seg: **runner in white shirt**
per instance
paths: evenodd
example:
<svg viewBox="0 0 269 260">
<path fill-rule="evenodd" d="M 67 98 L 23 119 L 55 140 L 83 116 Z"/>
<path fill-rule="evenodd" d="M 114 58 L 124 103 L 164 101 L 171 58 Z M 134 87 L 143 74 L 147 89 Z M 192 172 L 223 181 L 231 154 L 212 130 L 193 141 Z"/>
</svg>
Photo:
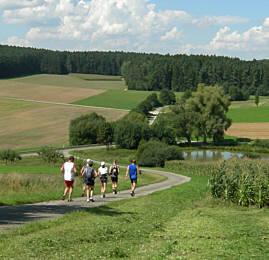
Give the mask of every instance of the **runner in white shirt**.
<svg viewBox="0 0 269 260">
<path fill-rule="evenodd" d="M 108 169 L 109 168 L 105 167 L 105 162 L 101 162 L 101 167 L 99 167 L 98 172 L 98 176 L 100 177 L 101 185 L 101 198 L 105 198 L 105 194 L 106 190 L 107 180 Z"/>
<path fill-rule="evenodd" d="M 62 200 L 64 200 L 66 195 L 69 189 L 69 193 L 68 202 L 69 202 L 73 201 L 71 200 L 73 188 L 75 174 L 77 174 L 77 170 L 75 165 L 74 162 L 74 157 L 72 156 L 70 156 L 68 162 L 65 162 L 62 166 L 60 171 L 64 173 L 64 177 L 65 187 L 64 193 L 62 197 Z"/>
</svg>

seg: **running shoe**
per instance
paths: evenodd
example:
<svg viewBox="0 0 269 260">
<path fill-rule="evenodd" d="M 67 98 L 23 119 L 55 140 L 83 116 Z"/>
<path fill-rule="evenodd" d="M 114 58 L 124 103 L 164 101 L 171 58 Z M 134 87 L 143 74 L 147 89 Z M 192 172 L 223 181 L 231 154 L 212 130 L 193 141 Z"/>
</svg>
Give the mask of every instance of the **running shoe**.
<svg viewBox="0 0 269 260">
<path fill-rule="evenodd" d="M 94 202 L 93 198 L 90 198 L 90 201 L 93 202 Z"/>
<path fill-rule="evenodd" d="M 60 199 L 65 200 L 65 195 L 62 195 L 62 198 Z"/>
<path fill-rule="evenodd" d="M 72 202 L 73 200 L 72 199 L 68 199 L 68 202 Z"/>
<path fill-rule="evenodd" d="M 90 202 L 90 199 L 88 197 L 86 201 L 89 202 Z"/>
</svg>

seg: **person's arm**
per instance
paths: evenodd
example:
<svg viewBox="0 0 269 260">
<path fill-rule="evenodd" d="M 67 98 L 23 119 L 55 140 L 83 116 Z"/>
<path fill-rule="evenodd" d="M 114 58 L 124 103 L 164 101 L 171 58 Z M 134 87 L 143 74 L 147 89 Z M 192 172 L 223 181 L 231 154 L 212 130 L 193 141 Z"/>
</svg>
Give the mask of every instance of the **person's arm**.
<svg viewBox="0 0 269 260">
<path fill-rule="evenodd" d="M 84 166 L 81 170 L 81 175 L 84 176 L 86 171 L 86 168 Z"/>
<path fill-rule="evenodd" d="M 97 177 L 98 175 L 98 174 L 94 168 L 94 177 Z"/>
<path fill-rule="evenodd" d="M 98 168 L 97 176 L 100 176 L 100 172 Z"/>
<path fill-rule="evenodd" d="M 63 174 L 64 171 L 64 164 L 63 164 L 60 170 Z"/>
<path fill-rule="evenodd" d="M 126 179 L 127 179 L 129 172 L 129 165 L 126 170 L 126 176 L 125 174 Z"/>
<path fill-rule="evenodd" d="M 137 167 L 136 165 L 137 173 L 141 174 L 141 170 L 140 172 L 138 165 Z"/>
<path fill-rule="evenodd" d="M 84 165 L 81 169 L 80 173 L 82 174 L 80 175 L 83 175 L 84 169 Z"/>
<path fill-rule="evenodd" d="M 121 167 L 117 166 L 118 172 L 118 176 L 120 173 L 120 168 Z"/>
<path fill-rule="evenodd" d="M 73 170 L 76 175 L 78 175 L 78 172 L 74 163 Z"/>
<path fill-rule="evenodd" d="M 110 166 L 109 169 L 109 175 L 113 174 L 112 173 L 112 166 Z"/>
</svg>

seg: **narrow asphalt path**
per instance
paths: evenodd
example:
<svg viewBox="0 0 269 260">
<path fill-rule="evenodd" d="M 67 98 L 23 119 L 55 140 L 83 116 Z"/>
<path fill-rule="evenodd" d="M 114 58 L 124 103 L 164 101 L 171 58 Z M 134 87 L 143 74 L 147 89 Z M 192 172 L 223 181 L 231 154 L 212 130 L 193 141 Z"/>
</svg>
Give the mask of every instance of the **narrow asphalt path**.
<svg viewBox="0 0 269 260">
<path fill-rule="evenodd" d="M 84 198 L 74 198 L 72 202 L 63 201 L 61 200 L 44 202 L 32 204 L 27 204 L 16 206 L 0 206 L 0 232 L 6 231 L 30 221 L 45 220 L 53 219 L 61 217 L 65 214 L 73 211 L 89 209 L 90 208 L 102 206 L 114 201 L 132 198 L 128 189 L 124 191 L 120 191 L 116 196 L 111 193 L 107 194 L 104 199 L 97 195 L 94 198 L 95 202 L 87 203 Z M 165 181 L 148 185 L 147 186 L 139 187 L 139 178 L 138 181 L 138 186 L 135 197 L 139 197 L 154 193 L 154 192 L 164 190 L 174 186 L 182 184 L 190 181 L 190 178 L 182 175 L 166 172 L 141 168 L 143 174 L 149 172 L 161 175 L 167 178 Z M 73 149 L 63 151 L 64 155 L 68 157 L 71 150 Z M 78 150 L 90 149 L 85 147 Z M 74 187 L 78 189 L 82 187 Z"/>
</svg>

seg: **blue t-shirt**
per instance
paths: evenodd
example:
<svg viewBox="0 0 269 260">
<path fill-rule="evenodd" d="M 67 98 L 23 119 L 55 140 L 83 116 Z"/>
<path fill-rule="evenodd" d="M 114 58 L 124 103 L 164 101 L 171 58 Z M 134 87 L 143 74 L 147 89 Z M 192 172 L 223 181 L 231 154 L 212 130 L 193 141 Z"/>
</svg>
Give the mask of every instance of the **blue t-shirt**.
<svg viewBox="0 0 269 260">
<path fill-rule="evenodd" d="M 134 165 L 129 165 L 129 173 L 130 179 L 137 179 L 137 168 L 136 167 L 138 166 Z"/>
</svg>

